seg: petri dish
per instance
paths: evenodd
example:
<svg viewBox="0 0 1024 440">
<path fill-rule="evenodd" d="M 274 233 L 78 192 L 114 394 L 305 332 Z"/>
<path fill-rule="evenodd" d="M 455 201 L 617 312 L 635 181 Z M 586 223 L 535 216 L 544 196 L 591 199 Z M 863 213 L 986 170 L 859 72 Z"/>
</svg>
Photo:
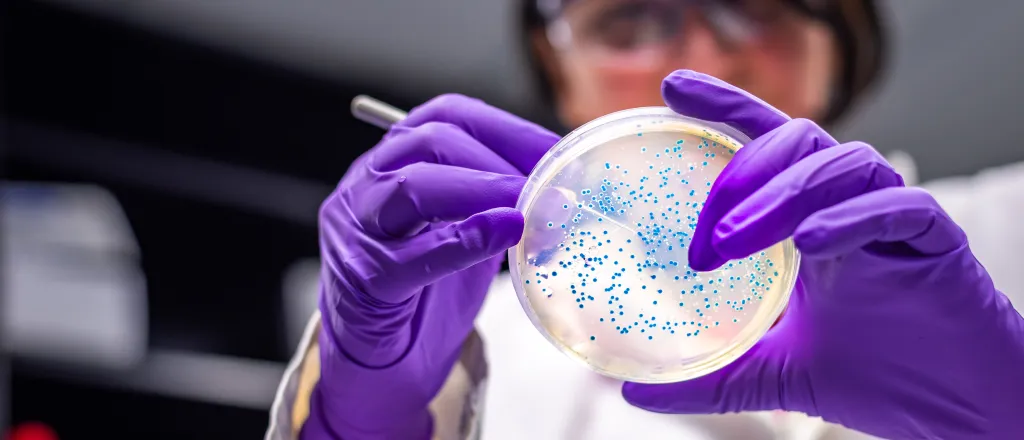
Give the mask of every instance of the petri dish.
<svg viewBox="0 0 1024 440">
<path fill-rule="evenodd" d="M 795 282 L 800 257 L 790 239 L 743 259 L 731 261 L 712 272 L 696 272 L 689 267 L 687 253 L 700 211 L 717 176 L 749 138 L 729 126 L 682 116 L 664 107 L 628 109 L 589 122 L 563 138 L 537 163 L 516 205 L 527 220 L 523 240 L 508 252 L 513 282 L 523 308 L 537 329 L 558 349 L 602 375 L 644 384 L 682 381 L 708 374 L 734 361 L 762 337 L 784 310 Z"/>
</svg>

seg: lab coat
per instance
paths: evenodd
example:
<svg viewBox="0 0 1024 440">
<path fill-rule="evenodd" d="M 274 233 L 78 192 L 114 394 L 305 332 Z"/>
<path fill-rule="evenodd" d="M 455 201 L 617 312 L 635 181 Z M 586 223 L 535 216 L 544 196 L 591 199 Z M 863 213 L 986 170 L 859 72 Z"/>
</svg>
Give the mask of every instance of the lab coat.
<svg viewBox="0 0 1024 440">
<path fill-rule="evenodd" d="M 555 349 L 540 335 L 523 312 L 507 273 L 495 279 L 477 321 L 477 329 L 486 343 L 484 356 L 489 369 L 485 379 L 471 382 L 464 373 L 452 375 L 431 408 L 435 421 L 435 439 L 519 440 L 524 439 L 605 440 L 661 438 L 700 440 L 725 439 L 858 440 L 874 438 L 799 414 L 777 412 L 698 416 L 654 414 L 630 406 L 620 397 L 621 382 L 591 373 Z M 1024 207 L 1024 163 L 986 171 L 974 176 L 941 180 L 924 185 L 968 235 L 972 250 L 991 274 L 997 287 L 1018 307 L 1024 306 L 1024 276 L 1020 276 L 1018 249 L 1024 249 L 1024 231 L 1019 226 Z M 299 382 L 303 365 L 316 356 L 309 356 L 319 326 L 315 315 L 283 381 L 274 405 L 268 439 L 292 438 L 301 419 L 295 417 L 296 399 L 303 395 Z M 912 163 L 902 156 L 891 159 L 898 171 L 913 183 L 915 174 Z"/>
</svg>

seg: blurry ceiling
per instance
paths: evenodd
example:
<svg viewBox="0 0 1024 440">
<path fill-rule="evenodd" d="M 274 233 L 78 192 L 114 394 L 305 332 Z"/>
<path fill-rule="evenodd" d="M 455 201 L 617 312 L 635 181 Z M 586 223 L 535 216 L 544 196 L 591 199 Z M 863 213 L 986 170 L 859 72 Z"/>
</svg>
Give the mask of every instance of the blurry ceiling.
<svg viewBox="0 0 1024 440">
<path fill-rule="evenodd" d="M 302 0 L 47 0 L 114 18 L 209 46 L 236 52 L 320 76 L 377 84 L 423 99 L 440 92 L 455 91 L 479 96 L 516 112 L 528 112 L 538 104 L 531 94 L 513 18 L 515 0 Z M 1024 159 L 1024 149 L 1014 141 L 1024 137 L 1024 124 L 1019 121 L 1018 103 L 1024 100 L 1024 87 L 1019 86 L 1024 70 L 1024 2 L 1009 0 L 970 2 L 957 0 L 899 1 L 883 2 L 893 26 L 894 47 L 890 75 L 877 91 L 879 96 L 857 110 L 838 132 L 840 138 L 866 140 L 882 150 L 901 149 L 911 153 L 917 161 L 922 178 L 971 173 L 988 166 Z"/>
</svg>

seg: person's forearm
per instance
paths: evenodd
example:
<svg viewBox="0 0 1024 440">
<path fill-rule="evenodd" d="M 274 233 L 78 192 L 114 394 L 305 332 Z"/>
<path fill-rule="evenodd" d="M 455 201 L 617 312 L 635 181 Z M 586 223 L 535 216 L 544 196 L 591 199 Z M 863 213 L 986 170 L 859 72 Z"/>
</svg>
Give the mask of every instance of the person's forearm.
<svg viewBox="0 0 1024 440">
<path fill-rule="evenodd" d="M 275 433 L 268 433 L 268 439 L 281 440 L 288 438 L 346 440 L 399 438 L 404 439 L 427 438 L 462 440 L 475 437 L 480 410 L 477 396 L 482 390 L 487 371 L 482 342 L 475 333 L 470 335 L 463 347 L 461 356 L 439 392 L 430 402 L 428 407 L 411 417 L 403 417 L 410 422 L 383 426 L 374 422 L 376 418 L 368 414 L 342 414 L 330 408 L 338 403 L 330 399 L 353 399 L 358 402 L 366 402 L 387 395 L 386 391 L 362 389 L 357 382 L 365 381 L 365 372 L 346 374 L 341 379 L 350 378 L 353 383 L 346 387 L 347 380 L 331 380 L 337 384 L 327 388 L 321 386 L 321 347 L 318 317 L 314 316 L 316 327 L 309 329 L 278 398 L 281 402 L 274 407 L 289 414 L 274 414 L 276 420 L 287 420 L 287 426 L 278 426 Z M 343 408 L 352 408 L 349 401 Z M 397 408 L 402 402 L 395 402 Z"/>
<path fill-rule="evenodd" d="M 426 408 L 403 418 L 404 423 L 381 425 L 374 417 L 352 418 L 331 409 L 338 407 L 330 400 L 338 398 L 328 389 L 318 382 L 312 391 L 309 402 L 310 411 L 308 417 L 300 428 L 298 438 L 304 440 L 426 440 L 434 438 L 432 417 Z M 351 407 L 344 403 L 341 407 Z"/>
<path fill-rule="evenodd" d="M 432 431 L 432 421 L 427 409 L 429 402 L 434 396 L 423 393 L 413 393 L 423 381 L 411 374 L 402 362 L 379 368 L 368 367 L 352 359 L 330 337 L 331 333 L 325 325 L 319 336 L 320 376 L 309 399 L 309 417 L 301 431 L 300 438 L 307 440 L 351 440 L 430 439 Z M 396 398 L 404 393 L 410 394 L 411 398 Z"/>
<path fill-rule="evenodd" d="M 330 392 L 324 390 L 320 381 L 320 342 L 314 342 L 310 347 L 303 361 L 299 385 L 292 412 L 293 428 L 293 438 L 312 440 L 358 439 L 401 439 L 430 438 L 433 430 L 431 417 L 425 409 L 418 418 L 403 426 L 390 426 L 385 431 L 367 432 L 358 427 L 345 424 L 345 417 L 331 417 L 331 412 L 327 409 L 330 402 L 325 402 L 325 394 L 329 400 Z"/>
</svg>

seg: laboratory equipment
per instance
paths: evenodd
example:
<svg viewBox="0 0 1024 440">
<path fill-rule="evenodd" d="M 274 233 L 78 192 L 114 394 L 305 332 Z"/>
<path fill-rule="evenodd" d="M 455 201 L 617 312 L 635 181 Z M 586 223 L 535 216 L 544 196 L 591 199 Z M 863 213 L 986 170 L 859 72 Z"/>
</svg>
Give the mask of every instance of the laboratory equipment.
<svg viewBox="0 0 1024 440">
<path fill-rule="evenodd" d="M 525 311 L 541 333 L 561 351 L 599 373 L 619 379 L 645 383 L 677 382 L 705 375 L 737 359 L 767 331 L 783 311 L 795 282 L 799 255 L 789 239 L 742 259 L 731 261 L 711 272 L 696 272 L 687 265 L 687 250 L 701 210 L 715 179 L 740 147 L 750 139 L 731 127 L 678 115 L 666 107 L 629 109 L 599 118 L 568 134 L 541 159 L 529 177 L 517 206 L 527 219 L 523 240 L 508 252 L 513 283 Z"/>
<path fill-rule="evenodd" d="M 351 101 L 350 110 L 354 117 L 362 121 L 386 130 L 392 125 L 405 118 L 407 113 L 389 104 L 366 95 L 358 95 Z"/>
</svg>

